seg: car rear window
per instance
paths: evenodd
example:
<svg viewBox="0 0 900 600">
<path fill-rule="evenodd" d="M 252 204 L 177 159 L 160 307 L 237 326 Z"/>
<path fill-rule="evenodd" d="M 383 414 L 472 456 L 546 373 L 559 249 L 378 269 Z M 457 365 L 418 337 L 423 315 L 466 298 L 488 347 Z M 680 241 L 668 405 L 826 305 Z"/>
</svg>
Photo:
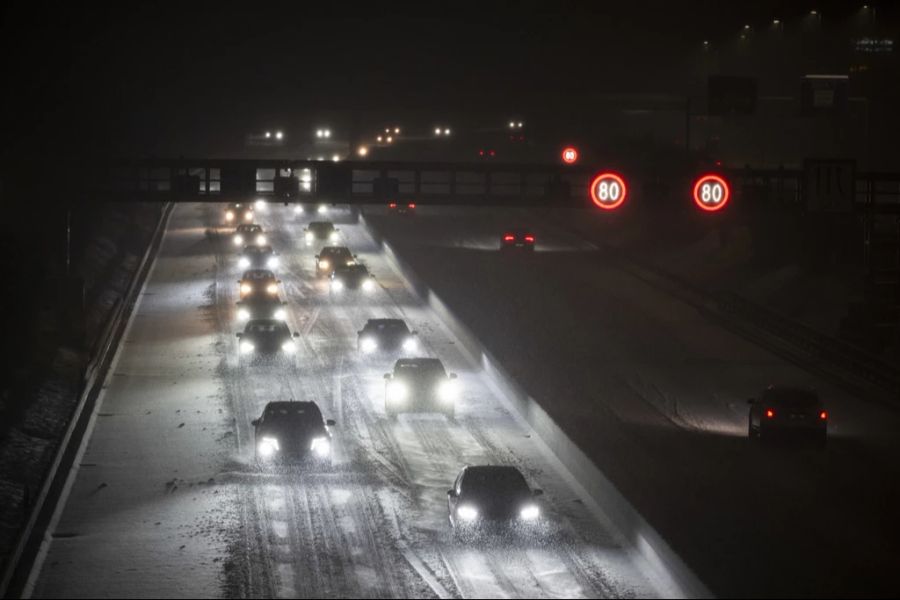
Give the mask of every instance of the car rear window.
<svg viewBox="0 0 900 600">
<path fill-rule="evenodd" d="M 275 323 L 252 323 L 248 324 L 246 329 L 248 333 L 279 333 L 287 331 L 287 326 L 283 323 L 279 322 Z"/>
<path fill-rule="evenodd" d="M 807 390 L 787 389 L 777 390 L 766 390 L 763 396 L 764 401 L 775 405 L 788 406 L 794 408 L 812 408 L 818 406 L 820 402 L 818 395 L 814 392 Z"/>
<path fill-rule="evenodd" d="M 463 492 L 477 494 L 498 494 L 527 493 L 529 488 L 523 476 L 516 468 L 474 468 L 467 471 L 462 483 Z"/>
</svg>

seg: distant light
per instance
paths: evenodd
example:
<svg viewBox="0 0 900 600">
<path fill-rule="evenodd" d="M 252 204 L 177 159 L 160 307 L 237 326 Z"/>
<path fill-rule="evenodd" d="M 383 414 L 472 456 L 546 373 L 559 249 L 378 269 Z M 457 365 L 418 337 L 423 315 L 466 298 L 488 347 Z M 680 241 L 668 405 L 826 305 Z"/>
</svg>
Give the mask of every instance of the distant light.
<svg viewBox="0 0 900 600">
<path fill-rule="evenodd" d="M 324 132 L 324 134 L 326 138 L 330 138 L 331 137 L 331 133 L 330 129 L 326 129 Z"/>
<path fill-rule="evenodd" d="M 391 132 L 390 129 L 391 128 L 385 128 L 384 132 L 389 134 Z"/>
<path fill-rule="evenodd" d="M 276 139 L 281 140 L 283 137 L 283 132 L 279 131 L 275 134 Z"/>
<path fill-rule="evenodd" d="M 817 14 L 819 13 L 815 10 L 811 10 L 810 13 L 810 15 L 815 16 L 819 15 Z"/>
<path fill-rule="evenodd" d="M 357 151 L 357 153 L 360 157 L 364 157 L 367 156 L 368 152 L 368 148 L 365 146 L 360 146 Z"/>
<path fill-rule="evenodd" d="M 376 137 L 377 141 L 377 142 L 381 143 L 383 140 L 383 136 L 380 135 Z"/>
<path fill-rule="evenodd" d="M 709 45 L 709 41 L 708 40 L 704 40 L 703 43 L 704 46 L 708 46 Z"/>
<path fill-rule="evenodd" d="M 319 161 L 324 161 L 324 157 L 322 156 L 318 156 L 317 159 Z"/>
<path fill-rule="evenodd" d="M 451 132 L 450 128 L 446 128 L 444 131 L 444 135 L 450 135 Z"/>
<path fill-rule="evenodd" d="M 515 127 L 515 123 L 511 121 L 510 123 L 509 121 L 509 126 L 510 128 L 514 128 Z"/>
<path fill-rule="evenodd" d="M 434 131 L 434 134 L 439 136 L 442 132 L 441 128 L 437 127 L 436 127 Z"/>
<path fill-rule="evenodd" d="M 744 27 L 745 30 L 750 30 L 750 26 L 749 24 L 745 24 Z"/>
<path fill-rule="evenodd" d="M 393 138 L 392 136 L 388 136 L 386 139 L 387 144 L 388 143 L 392 143 L 393 142 Z"/>
<path fill-rule="evenodd" d="M 778 19 L 774 19 L 773 22 L 774 25 L 778 25 L 782 22 Z"/>
<path fill-rule="evenodd" d="M 318 138 L 322 138 L 323 136 L 323 132 L 320 128 L 319 130 L 316 130 L 316 137 Z"/>
<path fill-rule="evenodd" d="M 332 161 L 335 162 L 339 162 L 341 159 L 340 155 L 336 154 L 335 153 L 332 157 Z"/>
<path fill-rule="evenodd" d="M 523 122 L 519 121 L 517 125 L 519 129 L 523 127 Z"/>
<path fill-rule="evenodd" d="M 271 132 L 267 131 L 266 133 L 265 131 L 265 137 L 268 138 L 266 139 L 271 138 Z"/>
<path fill-rule="evenodd" d="M 400 129 L 399 127 L 395 127 L 394 130 L 394 134 L 400 135 Z"/>
</svg>

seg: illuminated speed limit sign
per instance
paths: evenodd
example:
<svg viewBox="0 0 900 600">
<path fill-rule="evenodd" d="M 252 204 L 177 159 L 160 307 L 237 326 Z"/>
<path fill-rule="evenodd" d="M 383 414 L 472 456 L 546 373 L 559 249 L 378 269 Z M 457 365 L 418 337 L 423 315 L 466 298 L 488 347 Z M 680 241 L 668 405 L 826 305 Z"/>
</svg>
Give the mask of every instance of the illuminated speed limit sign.
<svg viewBox="0 0 900 600">
<path fill-rule="evenodd" d="M 578 158 L 578 154 L 577 150 L 573 147 L 566 147 L 562 152 L 562 157 L 563 161 L 567 164 L 572 164 L 576 162 Z"/>
<path fill-rule="evenodd" d="M 701 177 L 695 182 L 693 190 L 693 198 L 696 205 L 701 209 L 708 212 L 714 212 L 722 209 L 728 203 L 730 196 L 730 188 L 727 182 L 723 177 L 713 174 L 708 174 Z"/>
<path fill-rule="evenodd" d="M 595 205 L 604 210 L 612 210 L 618 208 L 624 201 L 627 195 L 627 188 L 625 182 L 622 177 L 617 174 L 608 172 L 598 174 L 593 180 L 590 187 L 591 197 Z"/>
</svg>

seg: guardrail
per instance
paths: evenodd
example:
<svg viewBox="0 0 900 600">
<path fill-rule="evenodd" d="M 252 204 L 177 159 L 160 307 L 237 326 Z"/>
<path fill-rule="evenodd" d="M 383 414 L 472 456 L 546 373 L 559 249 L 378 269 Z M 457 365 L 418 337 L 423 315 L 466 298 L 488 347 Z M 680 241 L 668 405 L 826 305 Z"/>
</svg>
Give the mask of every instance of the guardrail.
<svg viewBox="0 0 900 600">
<path fill-rule="evenodd" d="M 47 530 L 57 509 L 59 500 L 69 478 L 74 461 L 81 446 L 102 387 L 112 361 L 151 266 L 152 260 L 159 248 L 174 205 L 168 202 L 163 208 L 156 228 L 140 263 L 135 271 L 125 292 L 115 303 L 105 325 L 95 354 L 86 368 L 81 392 L 68 426 L 46 475 L 40 492 L 35 500 L 15 547 L 4 567 L 3 577 L 0 583 L 0 598 L 21 597 L 28 581 L 34 561 L 46 539 Z"/>
</svg>

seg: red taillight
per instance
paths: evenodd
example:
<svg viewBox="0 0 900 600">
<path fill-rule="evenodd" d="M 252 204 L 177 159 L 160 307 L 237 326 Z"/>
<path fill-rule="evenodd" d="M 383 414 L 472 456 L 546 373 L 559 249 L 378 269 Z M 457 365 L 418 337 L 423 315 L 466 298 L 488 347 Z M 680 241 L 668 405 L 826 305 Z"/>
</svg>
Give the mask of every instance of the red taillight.
<svg viewBox="0 0 900 600">
<path fill-rule="evenodd" d="M 407 208 L 414 209 L 416 208 L 416 204 L 414 203 L 409 203 Z"/>
<path fill-rule="evenodd" d="M 821 411 L 819 415 L 820 420 L 824 420 L 823 421 L 828 419 L 828 416 L 827 411 Z"/>
<path fill-rule="evenodd" d="M 536 238 L 532 235 L 526 235 L 525 237 L 525 241 L 528 243 L 534 243 L 535 239 Z"/>
<path fill-rule="evenodd" d="M 765 412 L 766 417 L 770 419 L 774 418 L 775 416 L 775 412 L 771 409 L 767 409 Z"/>
<path fill-rule="evenodd" d="M 389 208 L 397 208 L 397 203 L 390 203 L 389 206 Z"/>
<path fill-rule="evenodd" d="M 480 156 L 484 156 L 484 150 L 479 150 L 479 154 Z"/>
<path fill-rule="evenodd" d="M 493 150 L 490 151 L 490 156 L 492 157 L 496 155 L 495 151 Z"/>
<path fill-rule="evenodd" d="M 513 235 L 509 234 L 505 235 L 504 234 L 503 240 L 506 242 L 511 242 L 515 240 L 515 238 Z"/>
</svg>

